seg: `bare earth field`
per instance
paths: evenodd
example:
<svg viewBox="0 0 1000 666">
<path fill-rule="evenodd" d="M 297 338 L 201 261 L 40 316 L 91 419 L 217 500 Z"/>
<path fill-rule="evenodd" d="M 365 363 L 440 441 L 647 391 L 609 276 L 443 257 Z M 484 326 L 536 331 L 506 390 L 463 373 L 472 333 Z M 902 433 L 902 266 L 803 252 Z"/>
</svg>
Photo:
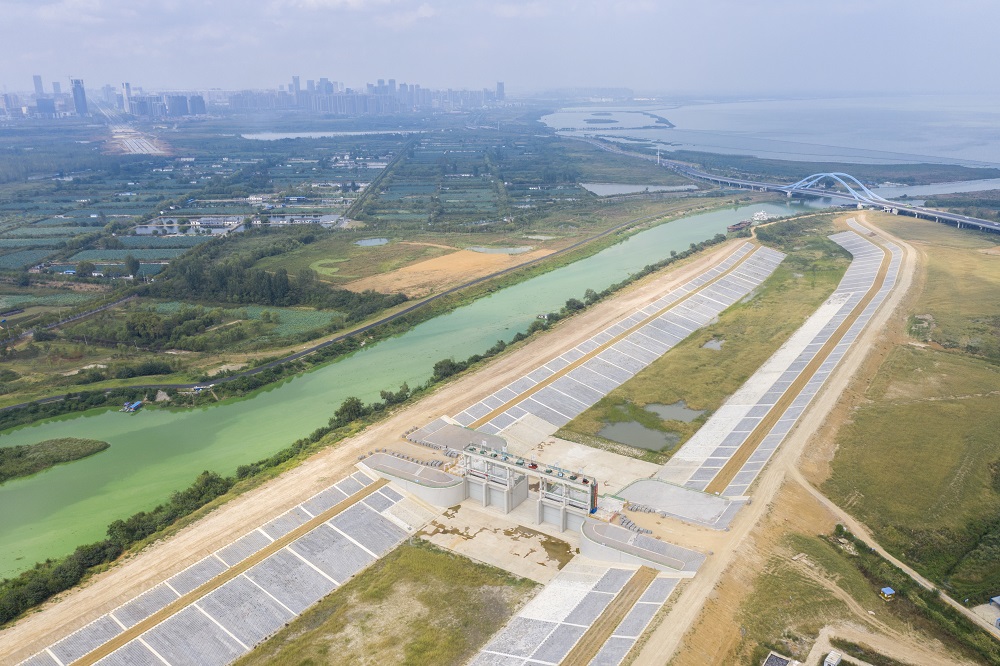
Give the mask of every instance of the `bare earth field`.
<svg viewBox="0 0 1000 666">
<path fill-rule="evenodd" d="M 77 629 L 244 534 L 248 530 L 275 517 L 342 477 L 352 468 L 360 453 L 397 442 L 401 433 L 414 425 L 423 425 L 443 414 L 452 415 L 522 376 L 525 367 L 533 367 L 578 344 L 632 312 L 656 300 L 658 296 L 700 274 L 729 254 L 739 241 L 730 241 L 694 258 L 638 282 L 611 299 L 562 322 L 551 331 L 529 340 L 526 344 L 486 365 L 483 369 L 447 384 L 427 397 L 392 414 L 383 421 L 332 448 L 322 451 L 278 478 L 231 501 L 170 538 L 154 544 L 90 580 L 84 587 L 65 593 L 0 633 L 0 663 L 17 662 Z"/>
<path fill-rule="evenodd" d="M 430 295 L 473 279 L 522 264 L 552 254 L 554 250 L 537 250 L 513 255 L 477 252 L 470 250 L 459 250 L 449 254 L 408 265 L 390 272 L 361 279 L 344 284 L 345 288 L 355 291 L 373 290 L 384 293 L 404 293 L 411 298 L 418 298 Z"/>
</svg>

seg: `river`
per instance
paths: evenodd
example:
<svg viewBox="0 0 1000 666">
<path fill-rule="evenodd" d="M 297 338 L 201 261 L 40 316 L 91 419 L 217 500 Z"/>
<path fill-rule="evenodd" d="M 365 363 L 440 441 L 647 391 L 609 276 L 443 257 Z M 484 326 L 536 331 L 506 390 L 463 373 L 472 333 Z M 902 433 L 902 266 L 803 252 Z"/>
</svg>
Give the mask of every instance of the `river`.
<svg viewBox="0 0 1000 666">
<path fill-rule="evenodd" d="M 726 230 L 726 226 L 763 209 L 773 215 L 790 215 L 820 204 L 793 203 L 758 205 L 694 215 L 651 228 L 587 258 L 507 288 L 417 326 L 402 335 L 372 345 L 350 357 L 289 380 L 248 398 L 194 410 L 144 410 L 134 414 L 104 411 L 68 416 L 0 435 L 0 447 L 70 436 L 108 440 L 111 448 L 90 458 L 55 467 L 36 476 L 0 484 L 0 576 L 11 576 L 40 560 L 65 555 L 78 545 L 102 539 L 110 521 L 151 508 L 191 482 L 204 469 L 230 475 L 238 465 L 261 459 L 325 424 L 338 405 L 351 394 L 372 402 L 382 389 L 394 389 L 405 381 L 412 386 L 425 382 L 435 361 L 448 357 L 463 359 L 527 329 L 538 313 L 556 310 L 570 297 L 581 297 L 588 287 L 600 291 L 644 266 Z"/>
</svg>

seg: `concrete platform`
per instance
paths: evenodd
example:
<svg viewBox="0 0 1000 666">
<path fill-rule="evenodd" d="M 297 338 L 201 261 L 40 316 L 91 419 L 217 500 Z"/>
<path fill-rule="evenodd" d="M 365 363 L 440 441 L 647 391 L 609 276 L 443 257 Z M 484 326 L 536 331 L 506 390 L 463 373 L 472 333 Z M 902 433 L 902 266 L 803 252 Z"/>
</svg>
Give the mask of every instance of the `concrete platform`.
<svg viewBox="0 0 1000 666">
<path fill-rule="evenodd" d="M 633 482 L 618 492 L 616 496 L 629 502 L 646 506 L 681 520 L 719 530 L 726 529 L 745 502 L 713 495 L 676 485 L 657 479 L 644 479 Z"/>
</svg>

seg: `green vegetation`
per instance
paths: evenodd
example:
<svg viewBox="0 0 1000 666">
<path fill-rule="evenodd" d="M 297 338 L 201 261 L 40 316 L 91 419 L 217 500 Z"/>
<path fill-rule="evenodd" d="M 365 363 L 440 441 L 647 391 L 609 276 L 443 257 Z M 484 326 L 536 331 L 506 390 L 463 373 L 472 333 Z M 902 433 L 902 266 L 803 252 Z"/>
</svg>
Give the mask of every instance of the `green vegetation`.
<svg viewBox="0 0 1000 666">
<path fill-rule="evenodd" d="M 1000 592 L 1000 459 L 996 435 L 1000 430 L 1000 395 L 1000 329 L 991 322 L 1000 321 L 1000 304 L 994 296 L 1000 285 L 1000 261 L 991 253 L 996 238 L 924 221 L 883 216 L 882 223 L 894 233 L 920 246 L 926 257 L 926 281 L 911 308 L 910 331 L 918 345 L 898 345 L 886 357 L 864 393 L 864 400 L 837 434 L 838 449 L 823 491 L 866 523 L 884 547 L 948 591 L 955 598 L 977 605 Z"/>
<path fill-rule="evenodd" d="M 755 580 L 752 593 L 745 600 L 739 614 L 742 637 L 736 649 L 737 654 L 751 654 L 745 663 L 760 663 L 768 651 L 772 649 L 801 660 L 806 657 L 820 629 L 827 625 L 858 620 L 840 593 L 844 593 L 865 609 L 880 608 L 877 617 L 900 633 L 915 631 L 938 640 L 948 649 L 973 662 L 1000 664 L 1000 647 L 990 636 L 942 600 L 939 595 L 925 590 L 838 524 L 833 535 L 808 535 L 795 531 L 786 534 Z M 834 639 L 834 645 L 845 649 L 846 653 L 874 664 L 896 666 L 898 662 L 870 650 Z M 884 602 L 877 593 L 884 586 L 891 586 L 897 593 L 891 602 Z"/>
<path fill-rule="evenodd" d="M 443 666 L 464 664 L 505 623 L 536 586 L 533 582 L 440 549 L 419 538 L 404 544 L 319 602 L 262 645 L 235 663 L 241 666 L 260 664 L 366 663 L 404 664 L 410 666 Z"/>
<path fill-rule="evenodd" d="M 835 537 L 846 540 L 852 547 L 852 553 L 838 547 L 839 552 L 866 578 L 873 591 L 886 586 L 892 587 L 896 594 L 891 602 L 887 605 L 893 614 L 905 621 L 908 625 L 937 638 L 950 647 L 964 653 L 968 657 L 977 658 L 988 664 L 1000 664 L 1000 646 L 994 637 L 960 613 L 941 598 L 940 594 L 924 589 L 902 571 L 886 560 L 841 525 L 837 525 Z"/>
<path fill-rule="evenodd" d="M 634 455 L 653 462 L 663 462 L 676 450 L 675 446 L 660 452 L 619 447 L 597 435 L 606 424 L 634 420 L 649 428 L 679 434 L 681 443 L 686 441 L 729 396 L 737 390 L 835 289 L 849 262 L 844 250 L 825 237 L 833 231 L 831 215 L 795 219 L 759 228 L 757 232 L 760 240 L 785 252 L 788 256 L 752 296 L 726 310 L 716 322 L 698 331 L 562 428 L 557 435 L 573 440 Z M 643 408 L 649 404 L 671 404 L 683 400 L 690 409 L 707 411 L 690 423 L 663 420 Z M 725 341 L 721 350 L 704 348 L 704 344 L 713 339 Z"/>
<path fill-rule="evenodd" d="M 940 195 L 934 195 L 925 201 L 926 206 L 969 216 L 990 220 L 1000 220 L 1000 190 L 990 190 L 988 191 L 959 193 Z"/>
<path fill-rule="evenodd" d="M 73 438 L 62 438 L 60 439 L 46 440 L 35 444 L 9 447 L 0 447 L 0 483 L 16 478 L 35 474 L 58 464 L 78 460 L 107 449 L 111 445 L 106 442 L 97 440 Z"/>
<path fill-rule="evenodd" d="M 244 232 L 241 236 L 226 237 L 196 247 L 170 265 L 156 282 L 145 289 L 149 295 L 186 300 L 280 306 L 303 305 L 334 309 L 344 314 L 347 322 L 361 321 L 382 310 L 406 301 L 404 294 L 388 295 L 371 292 L 358 293 L 340 289 L 330 289 L 316 279 L 315 271 L 300 270 L 294 280 L 290 280 L 286 269 L 280 267 L 273 273 L 252 266 L 261 258 L 283 253 L 291 248 L 312 243 L 316 236 L 307 229 L 289 233 L 262 229 Z"/>
</svg>

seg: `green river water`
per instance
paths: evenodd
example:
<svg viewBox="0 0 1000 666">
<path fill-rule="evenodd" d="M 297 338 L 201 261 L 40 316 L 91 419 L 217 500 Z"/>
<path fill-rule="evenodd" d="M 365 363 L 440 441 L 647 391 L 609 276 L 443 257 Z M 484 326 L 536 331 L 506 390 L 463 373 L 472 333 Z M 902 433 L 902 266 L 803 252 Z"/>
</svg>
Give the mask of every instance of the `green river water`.
<svg viewBox="0 0 1000 666">
<path fill-rule="evenodd" d="M 230 475 L 238 465 L 265 457 L 325 424 L 344 398 L 354 395 L 367 402 L 377 399 L 380 389 L 394 389 L 405 381 L 412 386 L 425 382 L 435 361 L 448 357 L 463 359 L 527 329 L 538 313 L 556 310 L 570 297 L 581 297 L 588 287 L 598 291 L 646 265 L 724 231 L 725 227 L 762 209 L 771 214 L 788 215 L 804 211 L 803 204 L 759 205 L 687 217 L 646 230 L 593 256 L 507 288 L 417 326 L 402 335 L 370 346 L 350 357 L 285 382 L 249 398 L 200 409 L 179 411 L 149 410 L 133 414 L 105 411 L 60 418 L 0 435 L 0 447 L 70 436 L 109 441 L 111 448 L 90 458 L 55 467 L 36 476 L 0 484 L 0 577 L 13 575 L 44 559 L 65 555 L 81 544 L 100 540 L 109 522 L 151 508 L 188 484 L 204 469 Z"/>
</svg>

